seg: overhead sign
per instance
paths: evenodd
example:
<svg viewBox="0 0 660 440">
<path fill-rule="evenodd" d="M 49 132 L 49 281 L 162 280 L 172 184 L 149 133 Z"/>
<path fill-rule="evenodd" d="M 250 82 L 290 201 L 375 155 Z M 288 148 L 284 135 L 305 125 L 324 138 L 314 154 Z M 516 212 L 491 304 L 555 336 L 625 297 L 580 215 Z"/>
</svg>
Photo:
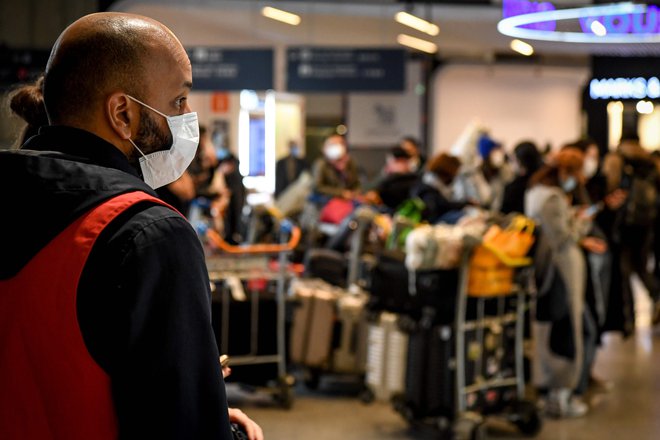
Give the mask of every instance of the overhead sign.
<svg viewBox="0 0 660 440">
<path fill-rule="evenodd" d="M 627 2 L 605 5 L 597 5 L 566 9 L 557 9 L 553 3 L 548 1 L 516 0 L 503 0 L 503 18 L 498 24 L 498 30 L 503 34 L 517 38 L 537 40 L 589 43 L 660 43 L 660 10 L 657 6 Z M 577 19 L 580 31 L 558 31 L 558 22 Z M 601 29 L 597 33 L 594 29 Z M 596 21 L 598 26 L 593 26 Z"/>
<path fill-rule="evenodd" d="M 214 90 L 228 91 L 248 89 L 257 90 L 267 90 L 273 88 L 273 49 L 228 49 L 212 47 L 192 47 L 187 49 L 192 66 L 194 90 Z"/>
<path fill-rule="evenodd" d="M 592 79 L 589 86 L 589 91 L 591 99 L 656 99 L 660 98 L 660 80 L 656 77 L 652 77 L 648 79 L 641 77 L 635 78 L 618 78 Z"/>
<path fill-rule="evenodd" d="M 405 51 L 400 49 L 356 49 L 334 48 L 296 47 L 287 49 L 287 90 L 299 92 L 312 91 L 403 91 L 405 86 Z"/>
</svg>

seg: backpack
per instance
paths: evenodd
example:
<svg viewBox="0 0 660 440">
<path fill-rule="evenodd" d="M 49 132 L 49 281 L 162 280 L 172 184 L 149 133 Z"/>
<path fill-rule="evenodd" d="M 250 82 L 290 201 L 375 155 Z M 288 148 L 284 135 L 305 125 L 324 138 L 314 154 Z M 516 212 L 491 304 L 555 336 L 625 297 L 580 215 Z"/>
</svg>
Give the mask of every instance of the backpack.
<svg viewBox="0 0 660 440">
<path fill-rule="evenodd" d="M 633 226 L 650 226 L 654 223 L 657 213 L 657 198 L 658 194 L 657 185 L 657 173 L 653 167 L 647 170 L 635 169 L 630 166 L 624 166 L 624 172 L 627 176 L 629 180 L 628 189 L 628 197 L 624 207 L 623 218 L 623 224 Z"/>
</svg>

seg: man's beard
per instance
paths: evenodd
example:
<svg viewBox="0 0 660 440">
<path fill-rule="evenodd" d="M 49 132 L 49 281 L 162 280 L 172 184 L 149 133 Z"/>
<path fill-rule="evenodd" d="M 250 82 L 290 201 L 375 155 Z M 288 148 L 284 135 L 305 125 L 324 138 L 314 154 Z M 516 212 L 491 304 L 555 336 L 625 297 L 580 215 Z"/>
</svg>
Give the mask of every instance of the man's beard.
<svg viewBox="0 0 660 440">
<path fill-rule="evenodd" d="M 140 109 L 140 125 L 134 141 L 138 148 L 146 155 L 157 151 L 166 150 L 170 148 L 172 144 L 172 136 L 169 129 L 165 132 L 161 131 L 151 115 L 151 111 L 147 109 Z M 138 151 L 134 151 L 133 159 L 136 163 L 142 155 Z"/>
</svg>

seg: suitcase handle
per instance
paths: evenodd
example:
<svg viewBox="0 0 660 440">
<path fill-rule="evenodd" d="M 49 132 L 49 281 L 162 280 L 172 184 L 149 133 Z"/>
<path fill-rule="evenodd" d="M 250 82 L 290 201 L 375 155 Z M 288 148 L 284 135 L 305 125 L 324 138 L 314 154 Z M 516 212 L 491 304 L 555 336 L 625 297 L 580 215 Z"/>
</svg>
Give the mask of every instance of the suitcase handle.
<svg viewBox="0 0 660 440">
<path fill-rule="evenodd" d="M 218 248 L 224 252 L 232 254 L 269 254 L 290 251 L 294 249 L 298 244 L 301 237 L 301 232 L 299 227 L 292 225 L 291 230 L 291 234 L 288 242 L 281 244 L 263 244 L 241 245 L 232 245 L 228 243 L 215 231 L 211 229 L 207 230 L 206 235 L 209 240 Z"/>
</svg>

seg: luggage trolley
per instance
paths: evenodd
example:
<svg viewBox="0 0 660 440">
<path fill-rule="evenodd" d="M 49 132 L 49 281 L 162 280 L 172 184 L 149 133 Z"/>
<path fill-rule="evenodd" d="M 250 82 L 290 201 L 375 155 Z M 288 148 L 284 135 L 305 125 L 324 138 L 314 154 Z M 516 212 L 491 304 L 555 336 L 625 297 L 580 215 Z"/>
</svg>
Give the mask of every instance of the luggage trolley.
<svg viewBox="0 0 660 440">
<path fill-rule="evenodd" d="M 348 257 L 337 251 L 325 249 L 309 250 L 307 261 L 307 275 L 311 275 L 310 279 L 301 280 L 300 291 L 295 294 L 300 303 L 298 308 L 294 313 L 292 331 L 291 358 L 303 368 L 305 385 L 310 389 L 318 389 L 322 375 L 354 376 L 360 379 L 361 386 L 364 375 L 367 338 L 367 323 L 364 309 L 369 297 L 363 289 L 365 283 L 362 265 L 369 265 L 363 256 L 365 236 L 374 220 L 375 212 L 369 208 L 357 207 L 347 226 L 350 231 L 350 249 Z M 332 285 L 335 280 L 335 266 L 339 266 L 343 273 L 340 285 Z M 326 263 L 324 267 L 317 262 Z"/>
<path fill-rule="evenodd" d="M 524 320 L 533 273 L 530 261 L 508 262 L 509 266 L 503 266 L 501 270 L 509 271 L 509 288 L 489 292 L 479 291 L 470 281 L 471 256 L 478 250 L 479 242 L 473 238 L 467 238 L 460 273 L 459 289 L 456 307 L 455 335 L 456 351 L 456 417 L 454 423 L 454 431 L 456 440 L 485 438 L 485 417 L 492 415 L 503 418 L 517 427 L 523 434 L 533 436 L 540 431 L 542 422 L 534 403 L 523 398 L 525 385 L 523 364 Z"/>
<path fill-rule="evenodd" d="M 278 404 L 287 409 L 291 408 L 293 401 L 294 378 L 286 373 L 286 311 L 285 282 L 293 275 L 287 268 L 287 256 L 299 243 L 301 233 L 299 228 L 287 222 L 281 222 L 279 229 L 283 238 L 286 231 L 290 233 L 289 240 L 280 244 L 231 245 L 224 241 L 217 232 L 210 230 L 206 232 L 208 240 L 222 252 L 218 254 L 207 256 L 206 261 L 210 282 L 221 284 L 220 300 L 222 304 L 220 339 L 222 350 L 226 350 L 229 346 L 230 314 L 230 300 L 231 280 L 247 281 L 250 305 L 250 325 L 249 352 L 244 355 L 231 355 L 230 362 L 232 366 L 271 364 L 277 364 L 277 384 L 268 388 Z M 259 354 L 259 293 L 269 281 L 276 281 L 276 348 L 275 353 Z M 277 258 L 276 264 L 272 258 Z"/>
</svg>

